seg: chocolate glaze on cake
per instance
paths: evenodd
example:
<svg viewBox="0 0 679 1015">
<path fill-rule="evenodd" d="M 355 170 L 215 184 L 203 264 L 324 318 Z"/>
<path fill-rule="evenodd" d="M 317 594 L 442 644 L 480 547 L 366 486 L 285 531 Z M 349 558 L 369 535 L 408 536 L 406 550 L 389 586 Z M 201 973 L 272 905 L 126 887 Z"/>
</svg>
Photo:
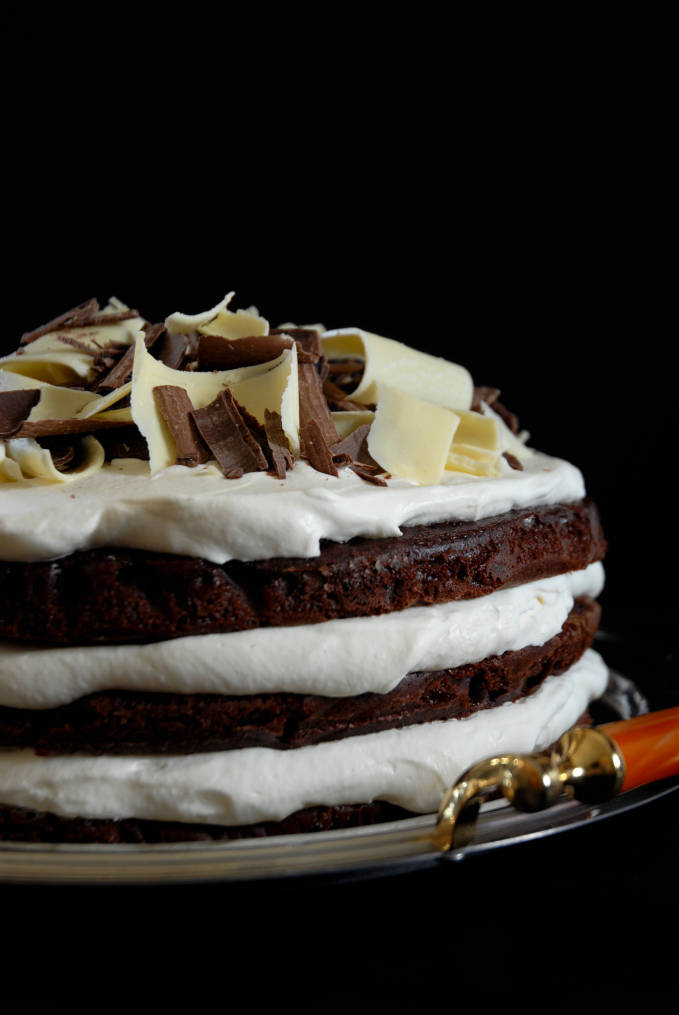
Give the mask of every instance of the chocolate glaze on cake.
<svg viewBox="0 0 679 1015">
<path fill-rule="evenodd" d="M 479 597 L 504 587 L 584 568 L 604 556 L 606 546 L 596 506 L 587 498 L 579 503 L 516 510 L 475 522 L 450 522 L 405 528 L 402 536 L 382 539 L 357 538 L 345 543 L 325 542 L 318 558 L 280 558 L 251 562 L 233 561 L 220 565 L 201 559 L 123 549 L 107 549 L 79 552 L 52 562 L 0 564 L 0 638 L 56 644 L 139 643 L 189 635 L 242 630 L 264 626 L 315 623 L 337 618 L 376 615 L 419 605 Z"/>
</svg>

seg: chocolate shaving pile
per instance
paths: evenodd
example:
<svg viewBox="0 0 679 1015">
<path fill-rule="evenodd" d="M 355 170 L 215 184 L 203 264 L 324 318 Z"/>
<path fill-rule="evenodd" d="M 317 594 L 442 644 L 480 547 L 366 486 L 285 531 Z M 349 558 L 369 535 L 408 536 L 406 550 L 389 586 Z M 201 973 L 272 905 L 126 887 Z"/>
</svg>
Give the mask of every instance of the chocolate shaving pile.
<svg viewBox="0 0 679 1015">
<path fill-rule="evenodd" d="M 384 487 L 386 471 L 372 458 L 367 447 L 370 424 L 362 425 L 341 441 L 332 416 L 333 411 L 365 411 L 376 407 L 355 402 L 350 396 L 363 379 L 364 361 L 350 357 L 329 363 L 325 358 L 318 330 L 290 326 L 273 329 L 266 335 L 232 339 L 193 332 L 187 335 L 169 333 L 163 324 L 144 324 L 146 346 L 155 358 L 174 370 L 226 370 L 274 362 L 287 349 L 297 348 L 301 455 L 318 471 L 337 477 L 339 467 L 349 467 L 363 480 Z M 281 480 L 295 462 L 278 413 L 266 410 L 264 426 L 237 402 L 227 388 L 207 407 L 195 410 L 185 389 L 178 385 L 158 385 L 152 390 L 156 405 L 177 447 L 177 464 L 193 467 L 214 458 L 227 478 L 237 478 L 250 471 L 265 471 Z M 64 468 L 76 455 L 72 442 L 57 440 L 85 433 L 98 433 L 109 457 L 147 457 L 147 447 L 137 428 L 122 420 L 66 419 L 28 421 L 28 416 L 41 395 L 37 390 L 0 392 L 0 437 L 29 436 L 42 439 L 54 454 L 56 468 Z M 117 390 L 132 378 L 135 347 L 113 344 L 100 348 L 76 335 L 58 334 L 62 342 L 92 356 L 95 375 L 88 388 L 101 396 Z M 141 316 L 134 310 L 102 314 L 97 299 L 91 299 L 21 337 L 22 347 L 48 333 L 86 327 L 95 328 Z M 471 410 L 482 412 L 482 402 L 492 407 L 514 433 L 519 432 L 519 419 L 499 402 L 499 389 L 481 386 L 475 388 Z M 503 455 L 513 469 L 522 469 L 521 461 L 507 451 Z"/>
</svg>

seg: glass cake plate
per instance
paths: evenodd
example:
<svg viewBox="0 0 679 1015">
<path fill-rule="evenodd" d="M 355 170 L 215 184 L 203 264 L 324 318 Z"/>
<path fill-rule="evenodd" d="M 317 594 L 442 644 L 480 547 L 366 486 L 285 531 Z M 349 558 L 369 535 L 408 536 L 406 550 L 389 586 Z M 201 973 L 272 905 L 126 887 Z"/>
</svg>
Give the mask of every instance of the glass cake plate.
<svg viewBox="0 0 679 1015">
<path fill-rule="evenodd" d="M 166 883 L 257 880 L 359 872 L 363 875 L 404 871 L 442 862 L 459 862 L 468 856 L 556 834 L 627 811 L 679 790 L 679 778 L 637 788 L 598 805 L 583 804 L 564 796 L 548 810 L 531 813 L 518 812 L 503 799 L 482 804 L 471 843 L 444 855 L 432 840 L 437 815 L 431 814 L 360 828 L 224 842 L 205 842 L 152 845 L 48 844 L 0 842 L 0 879 L 9 882 L 23 882 L 99 884 Z M 590 707 L 596 722 L 628 718 L 648 712 L 647 700 L 633 682 L 612 670 L 606 693 Z"/>
</svg>

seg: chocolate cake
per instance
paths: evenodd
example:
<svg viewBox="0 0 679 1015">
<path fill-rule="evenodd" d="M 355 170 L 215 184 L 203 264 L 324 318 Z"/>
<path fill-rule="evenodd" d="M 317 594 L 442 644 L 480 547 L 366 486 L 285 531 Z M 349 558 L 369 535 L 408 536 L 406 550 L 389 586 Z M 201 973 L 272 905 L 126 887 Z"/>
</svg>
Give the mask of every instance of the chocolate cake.
<svg viewBox="0 0 679 1015">
<path fill-rule="evenodd" d="M 590 647 L 597 629 L 605 543 L 597 511 L 575 466 L 532 450 L 495 389 L 475 387 L 464 368 L 358 329 L 282 326 L 273 330 L 255 309 L 232 312 L 229 297 L 203 315 L 175 314 L 155 325 L 114 299 L 103 310 L 94 299 L 23 336 L 16 352 L 0 361 L 0 838 L 28 841 L 160 842 L 325 830 L 435 810 L 444 791 L 469 765 L 491 753 L 542 749 L 578 720 L 607 683 L 606 668 Z"/>
</svg>

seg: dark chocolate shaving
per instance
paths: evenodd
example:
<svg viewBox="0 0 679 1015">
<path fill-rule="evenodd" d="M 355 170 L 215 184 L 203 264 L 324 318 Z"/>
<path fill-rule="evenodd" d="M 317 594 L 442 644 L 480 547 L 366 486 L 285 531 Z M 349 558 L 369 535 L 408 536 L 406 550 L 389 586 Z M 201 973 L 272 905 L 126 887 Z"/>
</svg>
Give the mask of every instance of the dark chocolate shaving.
<svg viewBox="0 0 679 1015">
<path fill-rule="evenodd" d="M 335 465 L 348 465 L 360 478 L 379 486 L 386 486 L 386 482 L 375 474 L 386 471 L 370 456 L 367 444 L 367 439 L 371 424 L 363 424 L 341 441 L 331 447 Z"/>
<path fill-rule="evenodd" d="M 320 335 L 316 329 L 291 327 L 274 329 L 270 334 L 284 334 L 294 339 L 297 349 L 298 363 L 310 363 L 314 365 L 322 383 L 328 375 L 328 362 L 323 353 Z"/>
<path fill-rule="evenodd" d="M 367 448 L 367 436 L 370 429 L 370 424 L 362 424 L 342 440 L 331 446 L 333 457 L 336 462 L 340 459 L 346 460 L 347 464 L 351 462 L 355 464 L 361 463 L 380 470 L 380 466 L 371 457 Z"/>
<path fill-rule="evenodd" d="M 483 386 L 475 386 L 474 389 L 471 407 L 472 411 L 482 412 L 482 402 L 491 407 L 496 414 L 500 416 L 510 430 L 515 434 L 519 432 L 520 425 L 518 416 L 509 410 L 501 403 L 498 400 L 500 393 L 500 389 Z"/>
<path fill-rule="evenodd" d="M 291 453 L 287 439 L 282 427 L 281 414 L 265 409 L 265 432 L 271 459 L 269 472 L 278 478 L 283 479 L 287 470 L 293 467 L 294 457 Z"/>
<path fill-rule="evenodd" d="M 517 434 L 520 428 L 520 425 L 518 416 L 509 410 L 502 404 L 498 401 L 496 401 L 493 406 L 494 410 L 503 420 L 512 433 Z"/>
<path fill-rule="evenodd" d="M 39 389 L 23 389 L 19 390 L 0 392 L 0 438 L 8 438 L 14 436 L 29 415 L 32 409 L 38 402 L 41 394 Z"/>
<path fill-rule="evenodd" d="M 163 327 L 156 340 L 152 343 L 154 357 L 165 365 L 172 369 L 181 369 L 189 346 L 189 336 L 181 334 L 169 333 Z"/>
<path fill-rule="evenodd" d="M 345 395 L 344 391 L 327 378 L 323 383 L 323 391 L 331 411 L 365 411 L 368 406 L 349 400 Z"/>
<path fill-rule="evenodd" d="M 200 335 L 198 341 L 198 368 L 208 370 L 229 369 L 269 362 L 280 356 L 284 350 L 292 348 L 293 339 L 283 335 L 266 335 L 231 339 L 210 335 Z"/>
<path fill-rule="evenodd" d="M 365 481 L 372 483 L 373 485 L 386 487 L 387 485 L 386 480 L 375 474 L 365 466 L 359 465 L 352 465 L 350 467 L 355 474 Z"/>
<path fill-rule="evenodd" d="M 14 436 L 19 437 L 32 437 L 36 438 L 77 434 L 94 433 L 100 430 L 114 429 L 129 425 L 129 422 L 113 420 L 101 420 L 96 417 L 84 418 L 45 419 L 32 422 L 28 421 L 24 422 Z"/>
<path fill-rule="evenodd" d="M 500 395 L 500 389 L 494 388 L 487 386 L 474 386 L 471 410 L 480 413 L 482 412 L 482 402 L 491 407 Z"/>
<path fill-rule="evenodd" d="M 304 432 L 300 429 L 300 438 L 302 442 L 302 454 L 317 471 L 337 477 L 338 472 L 333 460 L 332 453 L 316 420 L 310 417 L 306 422 Z"/>
<path fill-rule="evenodd" d="M 345 394 L 351 394 L 358 386 L 363 376 L 365 365 L 363 360 L 347 358 L 339 361 L 330 361 L 328 364 L 328 376 L 336 386 L 344 390 Z"/>
<path fill-rule="evenodd" d="M 23 334 L 20 342 L 21 346 L 31 343 L 44 335 L 61 327 L 71 326 L 75 327 L 82 326 L 88 323 L 94 314 L 99 312 L 100 306 L 97 300 L 93 298 L 65 312 L 43 325 L 29 332 Z"/>
<path fill-rule="evenodd" d="M 519 459 L 511 453 L 507 451 L 503 452 L 503 456 L 511 467 L 513 470 L 523 471 L 523 466 Z"/>
<path fill-rule="evenodd" d="M 313 329 L 294 327 L 284 328 L 272 329 L 270 335 L 286 335 L 295 340 L 298 346 L 308 357 L 312 357 L 315 361 L 323 357 L 322 346 L 319 334 L 317 330 Z"/>
<path fill-rule="evenodd" d="M 43 438 L 38 441 L 41 447 L 49 451 L 54 466 L 57 470 L 62 472 L 67 470 L 71 466 L 76 464 L 76 460 L 77 452 L 75 443 L 71 440 L 62 436 L 51 438 Z"/>
<path fill-rule="evenodd" d="M 102 377 L 93 385 L 92 390 L 101 395 L 107 394 L 129 382 L 133 369 L 135 348 L 133 344 L 127 348 L 125 352 L 112 369 Z M 146 325 L 142 328 L 145 333 L 145 344 L 147 348 L 151 347 L 165 330 L 162 324 Z"/>
<path fill-rule="evenodd" d="M 225 388 L 210 405 L 202 409 L 194 410 L 193 417 L 203 439 L 208 446 L 226 478 L 239 478 L 246 472 L 267 470 L 268 464 L 259 444 L 251 433 L 230 390 Z"/>
<path fill-rule="evenodd" d="M 177 453 L 177 464 L 193 467 L 208 460 L 209 454 L 200 436 L 192 416 L 193 406 L 185 389 L 178 386 L 162 385 L 153 388 L 153 395 L 156 405 L 168 428 L 175 442 Z"/>
<path fill-rule="evenodd" d="M 123 427 L 102 431 L 96 433 L 97 438 L 104 447 L 106 460 L 131 458 L 143 460 L 148 460 L 149 452 L 147 442 L 136 426 L 129 424 Z"/>
<path fill-rule="evenodd" d="M 93 346 L 88 345 L 72 336 L 61 334 L 57 336 L 59 341 L 69 345 L 77 350 L 94 358 L 99 355 L 101 350 Z"/>
<path fill-rule="evenodd" d="M 300 363 L 298 372 L 299 384 L 300 419 L 300 431 L 304 430 L 307 423 L 310 419 L 315 420 L 327 444 L 331 445 L 339 441 L 339 435 L 327 404 L 319 377 L 312 364 Z"/>
<path fill-rule="evenodd" d="M 118 311 L 110 313 L 102 313 L 88 317 L 84 324 L 77 324 L 69 323 L 60 325 L 60 328 L 70 329 L 70 328 L 86 326 L 99 328 L 123 322 L 123 321 L 141 317 L 138 310 L 134 309 L 123 311 Z"/>
</svg>

